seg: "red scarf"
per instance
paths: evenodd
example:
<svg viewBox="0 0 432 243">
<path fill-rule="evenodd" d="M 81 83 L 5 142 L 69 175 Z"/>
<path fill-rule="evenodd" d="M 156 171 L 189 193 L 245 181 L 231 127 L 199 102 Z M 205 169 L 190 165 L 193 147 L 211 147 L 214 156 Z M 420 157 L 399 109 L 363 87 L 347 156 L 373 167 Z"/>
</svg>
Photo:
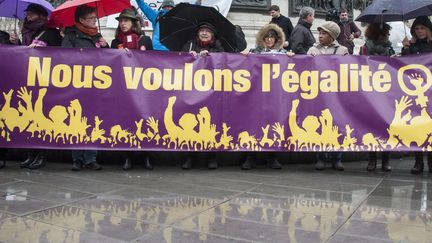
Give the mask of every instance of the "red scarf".
<svg viewBox="0 0 432 243">
<path fill-rule="evenodd" d="M 199 47 L 204 48 L 209 48 L 213 46 L 214 46 L 214 45 L 216 41 L 214 37 L 211 40 L 207 41 L 203 41 L 198 38 L 200 37 L 197 37 L 197 43 Z"/>
<path fill-rule="evenodd" d="M 97 35 L 98 33 L 98 31 L 97 27 L 87 27 L 78 22 L 77 23 L 76 21 L 75 26 L 78 30 L 91 37 L 93 37 Z"/>
<path fill-rule="evenodd" d="M 116 38 L 117 39 L 119 43 L 118 47 L 119 49 L 119 46 L 123 48 L 134 49 L 138 49 L 139 47 L 138 40 L 139 42 L 139 36 L 131 31 L 124 33 L 121 31 L 119 31 Z"/>
</svg>

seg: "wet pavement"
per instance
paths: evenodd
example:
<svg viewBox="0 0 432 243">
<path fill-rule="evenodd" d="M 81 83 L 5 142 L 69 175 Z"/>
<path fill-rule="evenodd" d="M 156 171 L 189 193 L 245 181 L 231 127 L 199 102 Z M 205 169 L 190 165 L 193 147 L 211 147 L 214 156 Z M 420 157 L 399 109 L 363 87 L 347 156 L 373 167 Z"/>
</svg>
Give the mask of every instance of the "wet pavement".
<svg viewBox="0 0 432 243">
<path fill-rule="evenodd" d="M 17 162 L 8 162 L 7 167 L 0 170 L 0 242 L 188 242 L 351 242 L 432 242 L 432 174 L 414 175 L 408 174 L 414 158 L 404 158 L 392 160 L 393 172 L 385 174 L 379 170 L 373 173 L 365 171 L 366 162 L 346 162 L 346 171 L 340 173 L 330 169 L 321 172 L 315 171 L 312 164 L 285 165 L 282 171 L 260 168 L 249 171 L 241 171 L 238 167 L 230 166 L 211 171 L 201 168 L 185 171 L 173 166 L 155 167 L 155 171 L 146 171 L 137 165 L 135 170 L 123 172 L 120 165 L 106 165 L 102 171 L 85 170 L 78 172 L 70 171 L 71 164 L 59 163 L 49 163 L 45 168 L 35 171 L 20 169 Z"/>
</svg>

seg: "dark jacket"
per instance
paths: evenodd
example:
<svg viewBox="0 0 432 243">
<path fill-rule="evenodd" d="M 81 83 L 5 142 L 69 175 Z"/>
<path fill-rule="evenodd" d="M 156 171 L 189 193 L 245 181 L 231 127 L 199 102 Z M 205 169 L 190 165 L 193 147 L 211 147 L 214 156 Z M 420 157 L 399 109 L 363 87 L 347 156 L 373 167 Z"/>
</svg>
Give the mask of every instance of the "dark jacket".
<svg viewBox="0 0 432 243">
<path fill-rule="evenodd" d="M 294 29 L 293 30 L 290 37 L 290 48 L 294 53 L 299 54 L 306 54 L 310 47 L 314 46 L 313 45 L 316 41 L 310 29 L 312 25 L 308 23 L 305 20 L 301 19 L 298 22 L 298 23 Z"/>
<path fill-rule="evenodd" d="M 390 56 L 395 54 L 395 52 L 392 47 L 390 41 L 382 42 L 375 41 L 371 40 L 367 40 L 366 39 L 365 44 L 362 48 L 362 49 L 365 48 L 365 55 L 373 55 L 386 56 Z"/>
<path fill-rule="evenodd" d="M 90 48 L 97 48 L 99 40 L 102 36 L 99 32 L 96 36 L 91 37 L 78 30 L 76 27 L 70 27 L 65 30 L 65 36 L 61 44 L 62 47 L 69 47 Z M 108 44 L 105 48 L 109 47 Z"/>
<path fill-rule="evenodd" d="M 423 53 L 428 53 L 432 52 L 432 42 L 429 42 L 425 39 L 421 40 L 417 40 L 415 43 L 411 43 L 411 45 L 407 48 L 403 48 L 402 51 L 402 55 L 418 54 Z"/>
<path fill-rule="evenodd" d="M 54 28 L 41 28 L 32 35 L 32 41 L 38 40 L 39 41 L 43 43 L 37 43 L 38 46 L 61 46 L 62 41 L 62 37 L 60 34 L 59 30 Z M 19 42 L 19 46 L 23 43 Z"/>
<path fill-rule="evenodd" d="M 10 37 L 9 33 L 0 30 L 0 44 L 12 44 L 9 39 L 10 39 Z"/>
<path fill-rule="evenodd" d="M 348 39 L 351 34 L 355 37 L 353 38 L 359 38 L 361 34 L 361 30 L 356 26 L 354 22 L 350 21 L 346 22 L 348 23 L 343 23 L 339 21 L 338 24 L 341 30 L 341 31 L 337 39 L 337 40 L 339 44 L 348 48 L 350 54 L 353 54 L 354 45 L 353 41 L 349 41 Z"/>
<path fill-rule="evenodd" d="M 284 32 L 286 39 L 290 39 L 288 38 L 290 37 L 294 27 L 293 27 L 292 23 L 289 18 L 286 17 L 282 15 L 281 15 L 277 18 L 271 18 L 273 19 L 269 22 L 275 24 L 282 28 L 283 32 Z"/>
<path fill-rule="evenodd" d="M 142 45 L 143 46 L 145 47 L 145 50 L 153 50 L 153 47 L 151 38 L 147 36 L 143 35 L 142 34 L 139 38 L 138 43 L 140 49 Z M 118 46 L 120 42 L 116 38 L 112 40 L 111 44 L 111 48 L 118 48 Z"/>
<path fill-rule="evenodd" d="M 224 50 L 219 40 L 216 40 L 215 44 L 211 46 L 205 47 L 201 47 L 197 44 L 197 40 L 196 39 L 192 39 L 185 44 L 184 45 L 182 49 L 183 52 L 187 52 L 194 51 L 198 53 L 202 51 L 202 50 L 206 50 L 210 52 L 224 52 Z"/>
</svg>

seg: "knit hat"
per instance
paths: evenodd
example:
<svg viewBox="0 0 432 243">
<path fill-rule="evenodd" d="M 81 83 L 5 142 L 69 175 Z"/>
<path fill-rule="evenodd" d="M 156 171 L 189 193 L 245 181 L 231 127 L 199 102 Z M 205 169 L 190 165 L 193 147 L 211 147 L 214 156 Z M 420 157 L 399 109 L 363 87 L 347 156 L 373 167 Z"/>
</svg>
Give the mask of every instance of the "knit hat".
<svg viewBox="0 0 432 243">
<path fill-rule="evenodd" d="M 216 28 L 211 24 L 207 22 L 202 22 L 199 24 L 198 25 L 196 29 L 196 33 L 197 32 L 202 28 L 207 28 L 211 30 L 214 34 L 217 34 Z"/>
<path fill-rule="evenodd" d="M 32 3 L 31 5 L 30 3 L 24 11 L 26 12 L 28 11 L 34 13 L 38 15 L 43 15 L 41 16 L 47 17 L 48 15 L 48 11 L 43 7 L 41 5 Z"/>
<path fill-rule="evenodd" d="M 163 0 L 162 4 L 161 4 L 160 8 L 163 8 L 168 6 L 175 7 L 175 4 L 173 0 Z"/>
<path fill-rule="evenodd" d="M 424 16 L 421 16 L 416 18 L 411 27 L 411 29 L 410 31 L 412 36 L 416 36 L 415 33 L 415 27 L 418 25 L 422 25 L 426 27 L 432 31 L 432 23 L 430 19 L 428 17 Z"/>
<path fill-rule="evenodd" d="M 327 21 L 317 28 L 319 32 L 321 30 L 327 32 L 335 41 L 339 35 L 341 31 L 339 25 L 332 21 Z"/>
<path fill-rule="evenodd" d="M 139 19 L 134 10 L 130 8 L 126 8 L 128 9 L 124 9 L 116 19 L 118 20 L 122 18 L 128 18 L 134 20 L 139 20 Z"/>
</svg>

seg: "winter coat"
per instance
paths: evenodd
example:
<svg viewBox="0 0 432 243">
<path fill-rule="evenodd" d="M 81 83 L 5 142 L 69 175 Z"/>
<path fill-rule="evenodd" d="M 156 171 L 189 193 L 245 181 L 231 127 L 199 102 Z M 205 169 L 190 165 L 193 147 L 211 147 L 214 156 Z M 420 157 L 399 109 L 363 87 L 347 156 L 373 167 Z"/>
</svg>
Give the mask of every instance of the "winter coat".
<svg viewBox="0 0 432 243">
<path fill-rule="evenodd" d="M 40 47 L 51 46 L 60 46 L 62 42 L 62 38 L 60 34 L 59 30 L 58 30 L 54 28 L 41 28 L 32 35 L 32 44 L 35 44 Z M 19 45 L 21 45 L 21 42 L 19 42 Z"/>
<path fill-rule="evenodd" d="M 199 53 L 204 50 L 206 50 L 210 52 L 224 52 L 224 50 L 220 41 L 218 40 L 216 40 L 215 44 L 211 46 L 205 47 L 200 47 L 198 44 L 196 39 L 191 39 L 193 40 L 190 40 L 186 43 L 184 45 L 182 49 L 183 52 L 187 52 L 194 51 L 197 53 Z"/>
<path fill-rule="evenodd" d="M 349 54 L 349 52 L 347 48 L 341 45 L 336 41 L 335 41 L 328 46 L 324 46 L 319 43 L 317 43 L 312 47 L 308 50 L 307 54 L 310 55 L 316 56 L 317 55 L 345 55 Z"/>
<path fill-rule="evenodd" d="M 90 48 L 97 48 L 99 44 L 99 39 L 103 37 L 102 36 L 99 32 L 96 36 L 91 37 L 85 34 L 79 30 L 75 27 L 70 27 L 65 30 L 65 35 L 61 44 L 62 47 L 69 47 Z M 109 48 L 108 44 L 105 48 Z"/>
<path fill-rule="evenodd" d="M 290 49 L 296 54 L 306 54 L 310 47 L 312 47 L 316 41 L 310 29 L 312 25 L 311 24 L 306 22 L 303 18 L 298 21 L 298 23 L 296 26 L 293 30 L 290 37 Z"/>
<path fill-rule="evenodd" d="M 0 30 L 0 44 L 12 44 L 9 39 L 10 39 L 10 37 L 9 33 Z"/>
<path fill-rule="evenodd" d="M 386 56 L 390 56 L 395 54 L 395 52 L 392 47 L 390 41 L 380 42 L 371 40 L 367 39 L 369 40 L 366 40 L 364 46 L 361 47 L 361 52 L 362 50 L 366 56 L 367 55 L 373 55 Z M 362 54 L 364 54 L 363 53 L 359 53 Z"/>
<path fill-rule="evenodd" d="M 341 31 L 337 39 L 340 45 L 344 46 L 348 48 L 350 54 L 353 54 L 354 45 L 353 41 L 349 41 L 348 38 L 351 34 L 355 37 L 353 38 L 359 38 L 361 34 L 361 30 L 357 27 L 355 23 L 351 21 L 346 22 L 348 23 L 343 23 L 339 21 L 338 24 L 341 30 Z"/>
<path fill-rule="evenodd" d="M 402 50 L 402 55 L 407 55 L 424 53 L 428 53 L 432 52 L 432 41 L 428 41 L 425 39 L 421 39 L 423 40 L 418 40 L 414 43 L 410 43 L 412 44 L 407 48 L 404 47 Z"/>
<path fill-rule="evenodd" d="M 290 19 L 282 15 L 281 15 L 277 18 L 271 18 L 273 19 L 269 22 L 278 25 L 283 31 L 285 35 L 285 36 L 287 40 L 290 36 L 293 29 L 294 28 Z"/>
<path fill-rule="evenodd" d="M 138 40 L 138 44 L 139 48 L 137 49 L 140 49 L 143 45 L 145 48 L 145 50 L 153 50 L 153 47 L 151 38 L 147 36 L 143 35 L 141 35 Z M 120 43 L 117 38 L 114 38 L 111 43 L 111 48 L 118 48 L 119 43 Z"/>
<path fill-rule="evenodd" d="M 159 17 L 160 17 L 166 14 L 168 11 L 162 9 L 158 11 L 153 10 L 149 5 L 142 0 L 136 0 L 137 3 L 139 7 L 143 12 L 144 14 L 149 20 L 152 24 L 153 28 L 153 33 L 152 37 L 153 45 L 154 50 L 166 51 L 170 50 L 160 42 L 160 36 Z"/>
<path fill-rule="evenodd" d="M 250 50 L 249 52 L 251 53 L 258 54 L 286 54 L 287 52 L 284 48 L 283 50 L 283 45 L 285 41 L 285 35 L 282 29 L 278 26 L 274 24 L 267 24 L 260 29 L 256 36 L 256 46 L 255 48 Z M 275 44 L 273 48 L 267 48 L 265 44 L 264 38 L 270 30 L 274 30 L 277 34 L 278 38 L 275 42 Z"/>
</svg>

